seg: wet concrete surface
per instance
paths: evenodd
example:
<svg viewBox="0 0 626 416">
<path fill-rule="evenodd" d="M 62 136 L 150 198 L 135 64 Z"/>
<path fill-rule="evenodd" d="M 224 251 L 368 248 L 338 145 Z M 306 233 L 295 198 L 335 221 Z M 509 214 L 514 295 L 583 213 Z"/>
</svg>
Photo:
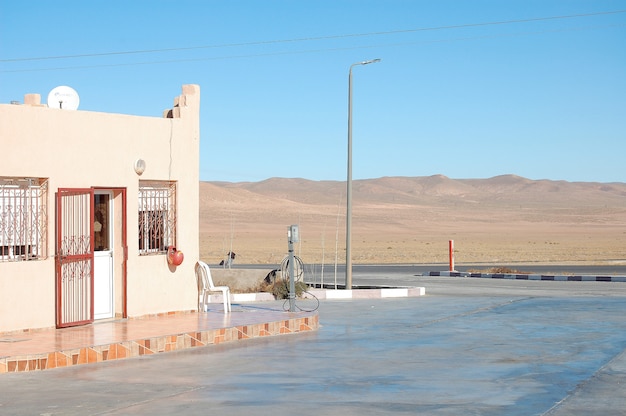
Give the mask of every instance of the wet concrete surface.
<svg viewBox="0 0 626 416">
<path fill-rule="evenodd" d="M 225 413 L 233 415 L 368 415 L 391 414 L 459 415 L 626 415 L 626 283 L 592 282 L 512 281 L 440 277 L 406 277 L 414 284 L 426 287 L 426 296 L 414 298 L 343 300 L 327 300 L 320 302 L 320 329 L 315 332 L 266 338 L 121 361 L 31 373 L 0 375 L 0 415 L 155 415 Z M 385 280 L 399 284 L 403 278 Z"/>
</svg>

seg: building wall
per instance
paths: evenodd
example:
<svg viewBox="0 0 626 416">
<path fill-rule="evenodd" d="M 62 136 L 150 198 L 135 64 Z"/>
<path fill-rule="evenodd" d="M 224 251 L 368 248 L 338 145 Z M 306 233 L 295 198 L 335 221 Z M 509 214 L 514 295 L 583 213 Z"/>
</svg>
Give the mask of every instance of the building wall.
<svg viewBox="0 0 626 416">
<path fill-rule="evenodd" d="M 144 117 L 105 113 L 54 109 L 39 105 L 22 105 L 0 104 L 0 176 L 48 178 L 48 259 L 34 261 L 0 262 L 0 332 L 51 327 L 55 325 L 55 196 L 59 188 L 83 188 L 96 187 L 127 188 L 127 311 L 129 317 L 168 312 L 194 310 L 197 306 L 197 290 L 194 272 L 194 266 L 199 254 L 198 228 L 199 220 L 199 120 L 200 91 L 197 85 L 184 85 L 180 96 L 175 99 L 173 108 L 165 111 L 163 117 Z M 178 267 L 169 266 L 165 255 L 138 256 L 138 194 L 139 180 L 171 180 L 177 182 L 177 248 L 184 253 L 185 261 Z M 134 170 L 134 162 L 140 158 L 146 162 L 145 172 L 139 177 Z"/>
</svg>

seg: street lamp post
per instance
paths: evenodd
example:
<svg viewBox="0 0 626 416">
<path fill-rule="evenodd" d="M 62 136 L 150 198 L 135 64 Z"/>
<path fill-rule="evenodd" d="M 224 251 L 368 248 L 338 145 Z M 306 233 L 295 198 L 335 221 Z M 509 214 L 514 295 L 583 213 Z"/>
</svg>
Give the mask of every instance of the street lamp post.
<svg viewBox="0 0 626 416">
<path fill-rule="evenodd" d="M 348 102 L 348 128 L 347 173 L 347 201 L 346 224 L 346 262 L 345 289 L 348 290 L 352 289 L 352 268 L 351 245 L 352 206 L 352 67 L 359 65 L 365 65 L 382 61 L 379 58 L 371 60 L 363 61 L 352 64 L 349 69 Z"/>
</svg>

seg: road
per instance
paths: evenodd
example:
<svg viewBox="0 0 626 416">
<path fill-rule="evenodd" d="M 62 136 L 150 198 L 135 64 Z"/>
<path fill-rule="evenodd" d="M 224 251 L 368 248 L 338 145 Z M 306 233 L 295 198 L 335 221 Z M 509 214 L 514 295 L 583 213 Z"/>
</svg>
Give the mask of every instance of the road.
<svg viewBox="0 0 626 416">
<path fill-rule="evenodd" d="M 357 274 L 357 281 L 383 281 L 395 286 L 408 282 L 426 287 L 426 297 L 390 299 L 326 300 L 319 303 L 320 329 L 312 333 L 253 340 L 120 361 L 37 372 L 0 374 L 0 414 L 21 415 L 199 415 L 210 414 L 291 416 L 360 415 L 532 415 L 555 416 L 600 414 L 626 415 L 626 321 L 626 283 L 510 280 L 420 276 L 410 269 L 377 275 L 370 272 Z"/>
<path fill-rule="evenodd" d="M 419 281 L 418 277 L 433 271 L 449 271 L 449 264 L 408 264 L 402 265 L 391 264 L 387 265 L 353 265 L 353 285 L 413 285 Z M 536 274 L 557 275 L 561 274 L 576 275 L 626 276 L 626 260 L 620 264 L 610 265 L 567 265 L 563 266 L 557 265 L 513 265 L 508 267 L 514 270 Z M 322 265 L 305 265 L 305 278 L 307 282 L 344 285 L 345 281 L 345 265 L 338 265 L 336 275 L 334 265 L 324 265 L 322 276 Z M 476 265 L 455 267 L 456 271 L 463 272 L 477 270 L 486 271 L 494 265 Z M 252 267 L 246 264 L 237 267 Z"/>
<path fill-rule="evenodd" d="M 608 276 L 626 276 L 626 259 L 617 261 L 612 264 L 590 265 L 583 265 L 571 264 L 567 265 L 545 264 L 530 264 L 526 263 L 520 264 L 500 265 L 496 267 L 508 267 L 517 271 L 541 274 L 601 275 Z M 419 274 L 427 273 L 431 271 L 449 271 L 449 264 L 438 264 L 353 264 L 353 275 L 382 274 L 405 274 L 410 273 Z M 454 266 L 457 271 L 464 272 L 472 270 L 487 270 L 497 265 L 492 264 L 478 264 L 464 265 L 458 264 Z M 267 264 L 234 264 L 231 268 L 259 268 L 278 269 L 281 265 Z M 322 268 L 320 264 L 308 264 L 304 264 L 307 273 L 321 274 Z M 324 275 L 333 276 L 336 267 L 332 264 L 325 264 L 323 268 Z M 338 276 L 345 276 L 345 264 L 337 264 L 337 272 Z"/>
</svg>

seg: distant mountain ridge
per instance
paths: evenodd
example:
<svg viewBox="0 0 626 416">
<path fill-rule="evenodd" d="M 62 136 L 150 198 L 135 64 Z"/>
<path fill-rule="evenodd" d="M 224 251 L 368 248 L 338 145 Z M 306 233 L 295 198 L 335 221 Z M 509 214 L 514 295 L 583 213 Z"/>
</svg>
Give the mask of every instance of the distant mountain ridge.
<svg viewBox="0 0 626 416">
<path fill-rule="evenodd" d="M 407 203 L 441 202 L 450 199 L 473 201 L 487 201 L 495 199 L 514 203 L 525 202 L 562 203 L 566 201 L 594 205 L 600 205 L 626 203 L 626 183 L 571 182 L 560 180 L 532 180 L 514 175 L 501 175 L 486 179 L 451 179 L 441 174 L 423 177 L 385 177 L 353 181 L 353 198 L 368 202 Z M 273 178 L 257 182 L 205 182 L 226 191 L 236 192 L 242 195 L 247 192 L 258 197 L 286 200 L 299 203 L 320 204 L 336 203 L 342 196 L 345 201 L 346 181 L 315 181 L 298 178 Z"/>
</svg>

